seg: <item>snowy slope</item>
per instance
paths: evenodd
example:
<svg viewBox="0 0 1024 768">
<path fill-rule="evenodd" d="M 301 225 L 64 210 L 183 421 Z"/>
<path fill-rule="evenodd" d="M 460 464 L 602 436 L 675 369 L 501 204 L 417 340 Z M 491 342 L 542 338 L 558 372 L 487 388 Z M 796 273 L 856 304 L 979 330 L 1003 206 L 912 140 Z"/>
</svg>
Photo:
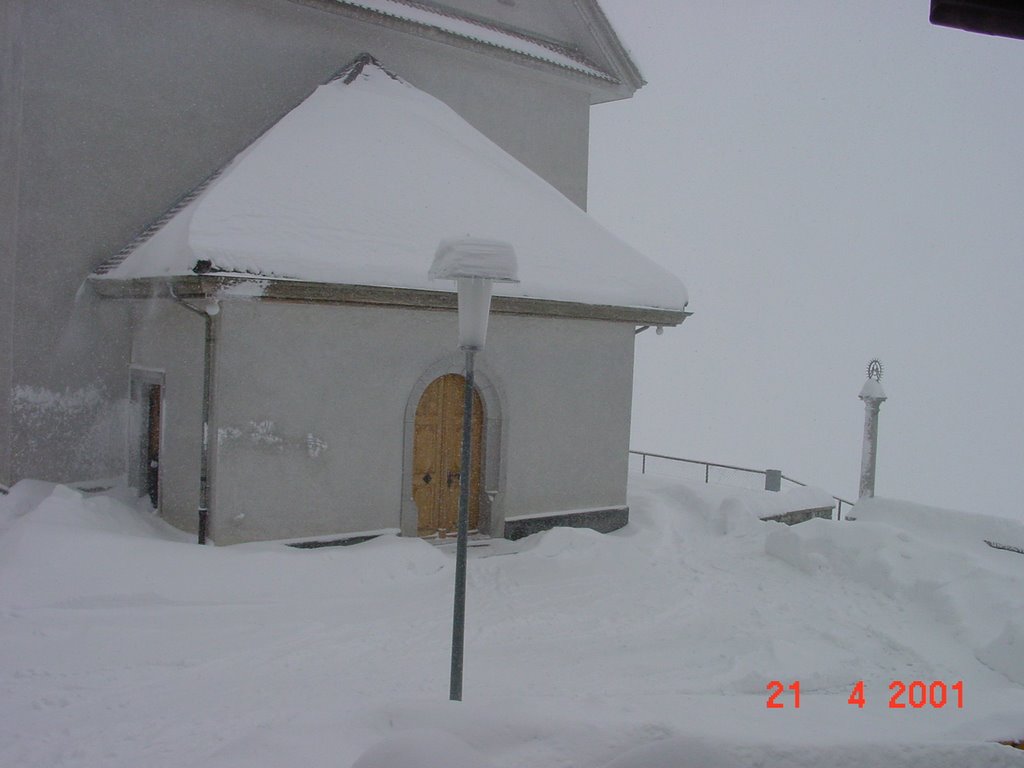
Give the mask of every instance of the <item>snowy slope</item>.
<svg viewBox="0 0 1024 768">
<path fill-rule="evenodd" d="M 468 237 L 506 241 L 515 246 L 521 283 L 496 285 L 494 294 L 602 305 L 683 310 L 689 299 L 679 279 L 615 237 L 550 185 L 481 134 L 444 103 L 368 63 L 350 84 L 342 77 L 322 86 L 232 161 L 213 182 L 151 237 L 98 280 L 191 275 L 198 260 L 211 261 L 214 272 L 331 283 L 453 291 L 450 281 L 429 281 L 427 272 L 440 241 Z"/>
<path fill-rule="evenodd" d="M 631 478 L 631 525 L 612 535 L 560 528 L 496 550 L 474 549 L 470 563 L 465 702 L 446 702 L 453 570 L 452 555 L 420 540 L 387 537 L 344 549 L 295 550 L 275 543 L 201 548 L 152 518 L 108 497 L 89 498 L 44 484 L 20 483 L 0 503 L 0 766 L 337 766 L 657 768 L 672 766 L 1024 766 L 1024 753 L 991 742 L 1024 736 L 1024 685 L 1016 679 L 1015 622 L 1024 601 L 1024 556 L 978 544 L 981 537 L 1024 538 L 1022 526 L 877 500 L 858 507 L 855 523 L 814 521 L 791 528 L 759 521 L 753 495 L 738 505 L 720 492 L 648 476 Z M 890 681 L 964 681 L 964 707 L 889 709 Z M 801 706 L 765 707 L 770 680 L 801 683 Z M 866 708 L 847 704 L 852 685 L 865 680 Z"/>
</svg>

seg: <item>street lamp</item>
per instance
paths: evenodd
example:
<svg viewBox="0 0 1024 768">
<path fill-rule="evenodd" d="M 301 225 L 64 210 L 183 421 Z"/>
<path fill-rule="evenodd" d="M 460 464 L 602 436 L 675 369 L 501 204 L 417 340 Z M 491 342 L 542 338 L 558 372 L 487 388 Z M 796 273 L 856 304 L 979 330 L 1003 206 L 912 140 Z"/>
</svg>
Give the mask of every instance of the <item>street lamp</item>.
<svg viewBox="0 0 1024 768">
<path fill-rule="evenodd" d="M 457 281 L 458 300 L 459 346 L 465 353 L 465 388 L 460 473 L 460 486 L 450 684 L 450 700 L 461 702 L 464 640 L 468 517 L 471 465 L 471 433 L 474 375 L 474 353 L 483 349 L 486 338 L 493 281 L 518 283 L 516 255 L 511 245 L 500 241 L 467 238 L 441 241 L 428 275 L 432 279 L 452 279 Z"/>
</svg>

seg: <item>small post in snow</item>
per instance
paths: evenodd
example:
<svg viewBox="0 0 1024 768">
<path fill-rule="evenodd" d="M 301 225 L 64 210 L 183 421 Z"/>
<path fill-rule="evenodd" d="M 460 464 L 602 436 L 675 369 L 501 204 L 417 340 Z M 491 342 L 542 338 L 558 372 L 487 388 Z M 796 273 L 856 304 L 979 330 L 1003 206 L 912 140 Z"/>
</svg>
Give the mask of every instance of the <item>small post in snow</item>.
<svg viewBox="0 0 1024 768">
<path fill-rule="evenodd" d="M 887 398 L 880 382 L 882 374 L 882 366 L 879 360 L 874 359 L 869 362 L 867 370 L 867 379 L 858 397 L 865 403 L 865 416 L 859 491 L 859 498 L 869 498 L 874 496 L 878 429 L 878 417 L 880 406 Z"/>
</svg>

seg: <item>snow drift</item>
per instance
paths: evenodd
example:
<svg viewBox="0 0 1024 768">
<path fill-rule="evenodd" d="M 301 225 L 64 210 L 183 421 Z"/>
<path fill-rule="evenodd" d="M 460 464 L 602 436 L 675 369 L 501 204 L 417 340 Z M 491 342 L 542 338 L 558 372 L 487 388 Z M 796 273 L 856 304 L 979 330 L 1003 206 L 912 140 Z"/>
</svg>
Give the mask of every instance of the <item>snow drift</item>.
<svg viewBox="0 0 1024 768">
<path fill-rule="evenodd" d="M 422 540 L 386 536 L 357 546 L 304 550 L 272 543 L 200 548 L 146 513 L 111 496 L 85 496 L 66 488 L 24 481 L 0 498 L 0 677 L 0 764 L 15 766 L 337 766 L 426 768 L 439 754 L 451 768 L 660 768 L 664 766 L 1022 766 L 1024 753 L 993 743 L 1023 736 L 1024 692 L 1018 673 L 1024 556 L 983 544 L 991 536 L 1012 544 L 1020 530 L 1011 523 L 877 500 L 857 506 L 855 522 L 813 521 L 791 528 L 758 520 L 757 496 L 702 486 L 637 476 L 631 479 L 631 524 L 613 535 L 561 528 L 512 543 L 470 550 L 464 703 L 447 702 L 453 555 Z M 891 680 L 963 681 L 965 705 L 897 710 L 888 707 Z M 781 709 L 767 708 L 768 683 L 801 683 L 801 706 L 786 695 Z M 848 703 L 853 683 L 864 680 L 868 700 L 863 709 Z M 722 505 L 732 508 L 730 526 L 719 524 Z"/>
</svg>

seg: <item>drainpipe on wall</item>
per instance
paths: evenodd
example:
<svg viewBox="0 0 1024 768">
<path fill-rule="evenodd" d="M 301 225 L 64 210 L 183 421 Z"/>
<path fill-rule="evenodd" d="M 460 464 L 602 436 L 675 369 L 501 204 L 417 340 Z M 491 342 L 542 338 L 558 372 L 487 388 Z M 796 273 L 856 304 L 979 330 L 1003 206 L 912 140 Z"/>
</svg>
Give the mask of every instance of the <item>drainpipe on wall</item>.
<svg viewBox="0 0 1024 768">
<path fill-rule="evenodd" d="M 202 407 L 202 432 L 200 474 L 200 495 L 198 513 L 198 544 L 202 545 L 206 544 L 209 522 L 209 506 L 210 488 L 209 475 L 210 431 L 212 396 L 212 385 L 214 369 L 216 335 L 215 320 L 220 310 L 218 299 L 211 298 L 205 301 L 200 308 L 183 300 L 174 298 L 181 306 L 203 317 L 205 326 L 203 386 Z"/>
</svg>

